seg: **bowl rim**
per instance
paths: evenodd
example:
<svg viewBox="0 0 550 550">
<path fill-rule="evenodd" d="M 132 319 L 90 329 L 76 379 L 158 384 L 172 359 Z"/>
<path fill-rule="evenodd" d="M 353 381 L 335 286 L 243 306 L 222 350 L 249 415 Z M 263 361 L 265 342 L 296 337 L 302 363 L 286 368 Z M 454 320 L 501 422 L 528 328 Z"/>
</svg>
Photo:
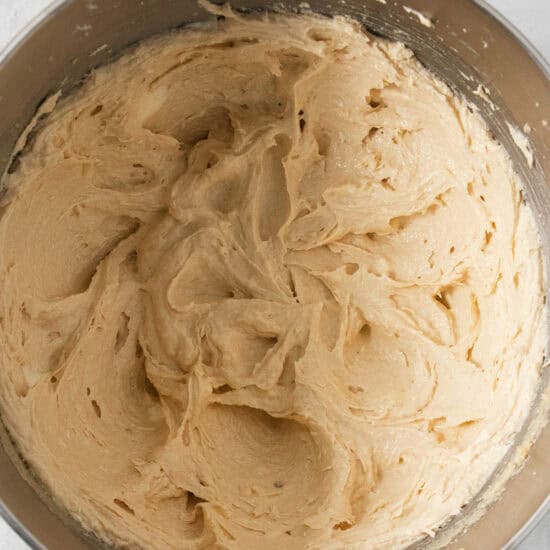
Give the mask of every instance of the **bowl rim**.
<svg viewBox="0 0 550 550">
<path fill-rule="evenodd" d="M 547 59 L 521 30 L 486 0 L 468 0 L 473 4 L 483 10 L 505 29 L 509 32 L 524 51 L 534 62 L 546 78 L 550 81 L 550 59 Z M 59 12 L 63 6 L 76 0 L 50 0 L 49 4 L 41 9 L 22 27 L 16 33 L 0 50 L 0 71 L 19 48 L 24 46 L 25 41 L 31 36 L 34 31 Z M 13 514 L 0 496 L 0 516 L 15 534 L 33 550 L 47 550 L 33 535 Z M 550 494 L 540 505 L 532 515 L 504 546 L 502 550 L 511 550 L 519 544 L 539 525 L 550 509 Z"/>
</svg>

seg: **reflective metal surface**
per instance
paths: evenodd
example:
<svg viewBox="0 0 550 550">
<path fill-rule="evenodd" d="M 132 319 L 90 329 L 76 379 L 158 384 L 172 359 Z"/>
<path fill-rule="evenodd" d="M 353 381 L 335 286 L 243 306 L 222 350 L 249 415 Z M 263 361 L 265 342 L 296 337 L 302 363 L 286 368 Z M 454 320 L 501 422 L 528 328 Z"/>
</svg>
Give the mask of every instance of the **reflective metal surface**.
<svg viewBox="0 0 550 550">
<path fill-rule="evenodd" d="M 423 63 L 477 106 L 497 138 L 507 148 L 526 187 L 527 198 L 538 216 L 546 258 L 550 258 L 550 129 L 543 121 L 550 121 L 550 71 L 545 63 L 518 33 L 504 22 L 481 1 L 463 0 L 389 0 L 385 4 L 378 0 L 309 0 L 311 10 L 330 15 L 348 15 L 362 22 L 371 31 L 403 42 L 412 48 Z M 0 55 L 0 174 L 9 167 L 14 144 L 42 101 L 60 88 L 67 94 L 92 68 L 111 60 L 125 47 L 153 34 L 211 17 L 192 0 L 70 0 L 57 2 L 22 35 L 17 42 Z M 27 478 L 40 493 L 40 488 L 17 456 L 7 434 L 3 434 L 6 450 L 0 449 L 0 512 L 31 547 L 68 548 L 76 550 L 98 547 L 98 542 L 91 537 L 83 536 L 70 520 L 61 520 L 46 504 L 23 478 Z M 452 548 L 487 549 L 503 547 L 521 529 L 543 503 L 550 490 L 550 430 L 548 426 L 538 438 L 525 468 L 508 483 L 501 499 L 464 534 L 459 536 Z M 515 462 L 520 462 L 547 411 L 549 369 L 545 369 L 539 400 L 527 425 L 505 463 L 500 466 L 491 481 L 493 488 L 510 476 Z M 484 511 L 483 498 L 478 498 L 465 510 L 462 518 L 455 519 L 432 539 L 421 541 L 416 547 L 441 546 L 460 532 L 464 525 L 475 521 Z M 532 168 L 514 142 L 506 125 L 507 121 L 521 128 L 528 123 L 535 161 Z M 242 9 L 305 9 L 301 0 L 289 0 L 284 3 L 255 0 L 234 0 L 232 6 Z M 404 10 L 405 5 L 421 12 L 434 23 L 430 27 L 423 25 L 417 16 Z M 474 93 L 482 83 L 490 93 L 490 102 Z"/>
</svg>

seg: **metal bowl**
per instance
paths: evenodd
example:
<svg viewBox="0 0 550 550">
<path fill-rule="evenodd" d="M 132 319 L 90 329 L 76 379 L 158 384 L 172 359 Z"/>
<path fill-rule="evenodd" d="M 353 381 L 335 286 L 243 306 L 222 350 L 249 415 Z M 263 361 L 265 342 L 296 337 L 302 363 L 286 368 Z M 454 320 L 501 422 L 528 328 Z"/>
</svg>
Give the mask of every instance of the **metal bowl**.
<svg viewBox="0 0 550 550">
<path fill-rule="evenodd" d="M 479 108 L 493 133 L 508 151 L 525 185 L 527 198 L 538 217 L 545 257 L 550 258 L 550 129 L 545 121 L 550 120 L 550 69 L 544 60 L 512 26 L 480 0 L 332 0 L 332 4 L 321 0 L 287 0 L 283 3 L 257 0 L 232 0 L 233 7 L 245 10 L 271 9 L 291 11 L 310 10 L 328 15 L 348 15 L 362 22 L 371 32 L 401 41 L 413 49 L 420 61 Z M 15 143 L 45 98 L 59 89 L 67 93 L 84 78 L 91 69 L 112 59 L 126 47 L 154 34 L 211 17 L 192 0 L 104 0 L 96 3 L 91 0 L 55 1 L 0 57 L 0 175 L 9 167 Z M 550 426 L 544 429 L 550 400 L 549 369 L 544 369 L 539 396 L 529 419 L 511 451 L 478 497 L 455 519 L 438 531 L 434 539 L 426 539 L 415 544 L 416 548 L 441 547 L 453 541 L 452 548 L 479 549 L 513 547 L 543 513 L 550 489 Z M 81 532 L 76 524 L 53 507 L 10 441 L 8 434 L 3 433 L 4 448 L 0 448 L 0 513 L 32 548 L 70 548 L 74 550 L 100 547 L 99 541 Z M 532 129 L 529 136 L 535 161 L 530 165 L 511 135 L 507 122 L 521 128 L 526 124 Z M 527 454 L 529 458 L 524 468 L 517 473 Z M 429 19 L 425 20 L 405 6 L 421 13 Z M 480 94 L 478 84 L 483 84 L 485 92 Z"/>
</svg>

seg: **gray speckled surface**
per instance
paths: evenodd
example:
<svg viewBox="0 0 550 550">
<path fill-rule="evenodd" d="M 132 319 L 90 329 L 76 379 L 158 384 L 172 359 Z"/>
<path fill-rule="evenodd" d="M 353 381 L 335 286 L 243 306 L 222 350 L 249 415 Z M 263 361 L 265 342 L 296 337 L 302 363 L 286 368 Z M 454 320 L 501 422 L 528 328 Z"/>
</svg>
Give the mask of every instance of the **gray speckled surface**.
<svg viewBox="0 0 550 550">
<path fill-rule="evenodd" d="M 546 58 L 550 60 L 550 33 L 547 26 L 550 21 L 550 0 L 487 0 L 519 29 Z M 0 50 L 43 9 L 50 4 L 53 0 L 0 0 Z M 546 514 L 535 530 L 517 544 L 510 545 L 507 550 L 550 550 L 550 514 Z M 27 546 L 9 527 L 0 517 L 0 550 L 28 550 Z M 486 550 L 498 550 L 488 548 Z"/>
</svg>

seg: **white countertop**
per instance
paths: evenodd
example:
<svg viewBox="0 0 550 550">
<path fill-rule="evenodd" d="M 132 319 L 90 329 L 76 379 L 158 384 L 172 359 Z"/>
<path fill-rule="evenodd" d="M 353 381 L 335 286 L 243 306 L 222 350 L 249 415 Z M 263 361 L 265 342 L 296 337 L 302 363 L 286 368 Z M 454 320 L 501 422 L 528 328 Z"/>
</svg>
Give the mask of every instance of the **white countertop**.
<svg viewBox="0 0 550 550">
<path fill-rule="evenodd" d="M 487 0 L 521 31 L 546 58 L 550 60 L 550 33 L 547 28 L 550 21 L 550 0 Z M 0 50 L 26 25 L 42 10 L 52 2 L 52 0 L 0 0 Z M 541 550 L 550 549 L 550 514 L 539 525 L 515 550 Z M 0 517 L 0 550 L 28 550 L 28 546 L 14 533 Z"/>
</svg>

